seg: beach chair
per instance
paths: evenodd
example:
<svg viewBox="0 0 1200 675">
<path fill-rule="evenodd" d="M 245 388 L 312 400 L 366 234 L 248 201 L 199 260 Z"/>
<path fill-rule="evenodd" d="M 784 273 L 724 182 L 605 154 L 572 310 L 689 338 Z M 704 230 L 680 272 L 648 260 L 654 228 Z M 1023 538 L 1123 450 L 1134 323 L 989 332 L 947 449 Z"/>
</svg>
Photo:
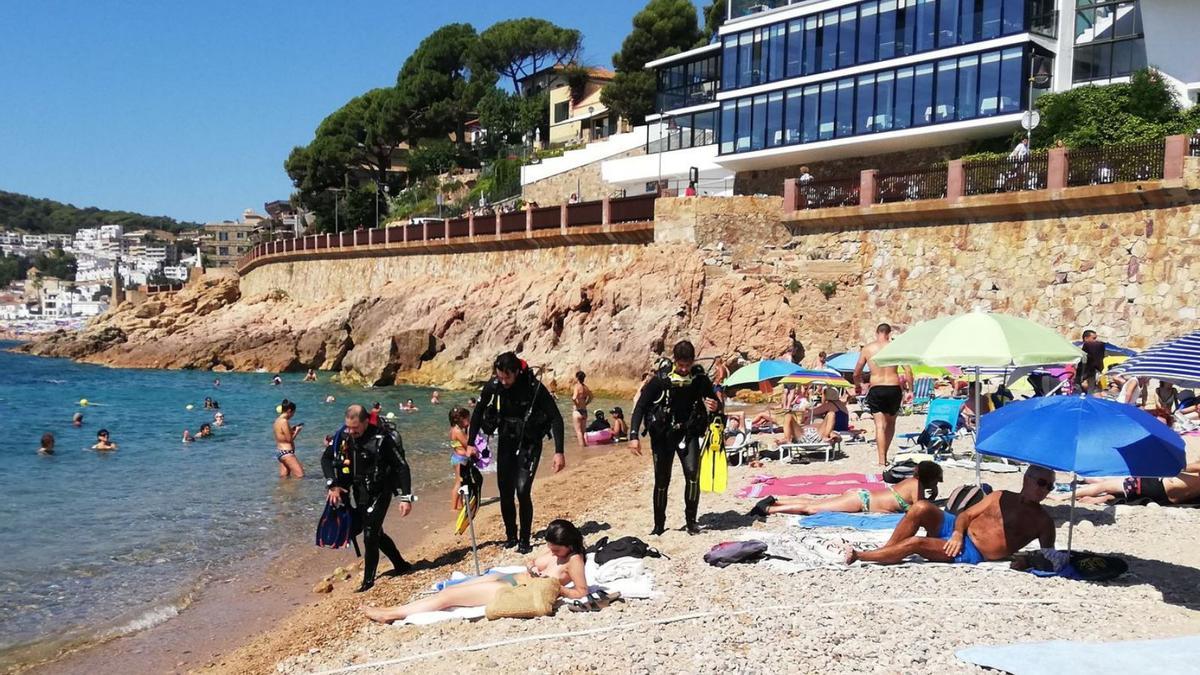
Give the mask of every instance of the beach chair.
<svg viewBox="0 0 1200 675">
<path fill-rule="evenodd" d="M 735 443 L 725 447 L 727 459 L 732 466 L 739 466 L 754 460 L 758 458 L 760 447 L 760 443 L 754 439 L 752 434 L 739 433 L 735 438 Z"/>
<path fill-rule="evenodd" d="M 915 379 L 913 386 L 913 398 L 906 414 L 911 414 L 926 413 L 930 402 L 934 396 L 935 385 L 936 381 L 931 377 L 920 377 Z"/>
<path fill-rule="evenodd" d="M 967 399 L 949 398 L 935 398 L 930 401 L 922 431 L 932 422 L 939 421 L 947 423 L 953 431 L 951 441 L 957 434 L 961 411 Z M 902 451 L 914 446 L 917 438 L 922 434 L 916 433 L 897 434 L 897 437 L 908 443 L 899 447 Z"/>
</svg>

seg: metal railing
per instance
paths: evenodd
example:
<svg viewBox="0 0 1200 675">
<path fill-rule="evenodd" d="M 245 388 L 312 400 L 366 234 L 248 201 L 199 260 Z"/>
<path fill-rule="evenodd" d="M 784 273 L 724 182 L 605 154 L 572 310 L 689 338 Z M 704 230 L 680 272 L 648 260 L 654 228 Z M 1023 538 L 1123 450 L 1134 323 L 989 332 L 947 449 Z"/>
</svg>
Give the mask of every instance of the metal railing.
<svg viewBox="0 0 1200 675">
<path fill-rule="evenodd" d="M 1071 187 L 1126 182 L 1133 182 L 1162 179 L 1164 171 L 1165 144 L 1160 142 L 1132 143 L 1074 150 L 1069 151 L 1067 186 Z"/>
<path fill-rule="evenodd" d="M 652 194 L 647 194 L 611 199 L 609 203 L 610 207 L 609 222 L 614 223 L 649 221 L 654 220 L 654 207 L 656 195 Z"/>
<path fill-rule="evenodd" d="M 798 185 L 798 209 L 814 209 L 853 206 L 858 206 L 860 202 L 861 181 L 859 176 L 847 177 L 805 182 Z"/>
<path fill-rule="evenodd" d="M 1194 157 L 1200 157 L 1200 134 L 1189 136 L 1188 155 Z"/>
<path fill-rule="evenodd" d="M 947 191 L 947 169 L 945 165 L 936 165 L 925 168 L 877 174 L 876 182 L 876 196 L 875 203 L 886 203 L 946 198 Z"/>
<path fill-rule="evenodd" d="M 963 196 L 970 196 L 1045 189 L 1047 185 L 1048 167 L 1048 156 L 1044 153 L 1032 154 L 1021 160 L 1013 160 L 1002 158 L 970 161 L 963 164 L 964 178 Z"/>
</svg>

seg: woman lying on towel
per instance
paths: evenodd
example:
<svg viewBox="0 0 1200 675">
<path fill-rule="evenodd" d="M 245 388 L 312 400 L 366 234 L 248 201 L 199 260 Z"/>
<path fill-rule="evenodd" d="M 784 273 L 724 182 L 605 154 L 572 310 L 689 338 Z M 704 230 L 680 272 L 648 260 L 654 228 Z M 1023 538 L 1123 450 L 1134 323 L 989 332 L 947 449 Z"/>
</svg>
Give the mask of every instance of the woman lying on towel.
<svg viewBox="0 0 1200 675">
<path fill-rule="evenodd" d="M 871 491 L 864 489 L 852 489 L 837 497 L 821 498 L 810 496 L 782 497 L 769 496 L 759 501 L 751 511 L 751 515 L 762 516 L 773 514 L 795 514 L 806 515 L 824 512 L 846 512 L 903 513 L 918 501 L 924 499 L 933 500 L 937 497 L 938 485 L 943 479 L 941 466 L 931 461 L 923 461 L 916 466 L 915 475 L 883 490 Z"/>
<path fill-rule="evenodd" d="M 443 610 L 458 607 L 474 607 L 487 605 L 501 589 L 515 587 L 522 581 L 531 577 L 556 578 L 562 585 L 560 597 L 575 599 L 587 597 L 588 589 L 584 571 L 586 558 L 585 547 L 581 532 L 570 521 L 558 519 L 548 524 L 545 535 L 546 546 L 536 554 L 525 573 L 505 574 L 491 573 L 447 588 L 430 597 L 399 606 L 380 608 L 364 607 L 363 611 L 371 620 L 383 623 L 401 620 L 413 614 Z M 573 588 L 565 587 L 572 582 Z"/>
<path fill-rule="evenodd" d="M 1178 476 L 1165 478 L 1134 477 L 1120 478 L 1085 479 L 1086 484 L 1076 488 L 1077 501 L 1086 504 L 1104 504 L 1120 498 L 1128 503 L 1140 504 L 1153 502 L 1163 506 L 1174 504 L 1189 504 L 1200 500 L 1200 462 L 1194 462 L 1187 465 Z M 1070 500 L 1071 492 L 1052 493 L 1055 500 Z"/>
</svg>

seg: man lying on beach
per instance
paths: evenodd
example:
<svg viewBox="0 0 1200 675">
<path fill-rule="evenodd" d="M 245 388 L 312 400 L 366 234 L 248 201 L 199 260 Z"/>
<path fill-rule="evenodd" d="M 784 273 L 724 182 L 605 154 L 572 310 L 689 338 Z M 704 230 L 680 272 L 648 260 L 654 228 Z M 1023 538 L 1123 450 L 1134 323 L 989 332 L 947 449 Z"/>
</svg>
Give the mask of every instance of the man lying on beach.
<svg viewBox="0 0 1200 675">
<path fill-rule="evenodd" d="M 861 512 L 884 513 L 906 513 L 923 501 L 937 499 L 938 485 L 943 479 L 942 467 L 933 461 L 922 461 L 916 466 L 915 475 L 883 490 L 852 489 L 837 497 L 825 498 L 805 495 L 790 497 L 769 496 L 759 501 L 749 514 L 764 517 L 771 514 L 795 514 L 806 515 L 824 512 L 856 513 Z"/>
<path fill-rule="evenodd" d="M 1076 489 L 1076 498 L 1080 503 L 1091 504 L 1103 504 L 1122 498 L 1128 502 L 1152 502 L 1164 506 L 1172 504 L 1188 504 L 1200 500 L 1200 462 L 1194 462 L 1185 466 L 1182 472 L 1175 477 L 1162 478 L 1144 477 L 1111 478 L 1099 479 L 1086 479 L 1087 484 Z M 1070 500 L 1070 492 L 1055 494 L 1054 500 Z"/>
<path fill-rule="evenodd" d="M 1040 504 L 1054 487 L 1054 472 L 1043 467 L 1032 465 L 1026 470 L 1021 492 L 996 491 L 957 516 L 943 511 L 930 501 L 918 502 L 909 509 L 885 545 L 873 551 L 860 551 L 846 547 L 846 564 L 859 560 L 884 564 L 895 564 L 914 554 L 933 562 L 949 562 L 971 564 L 1004 559 L 1037 538 L 1042 548 L 1054 548 L 1055 524 Z M 915 536 L 919 529 L 924 529 L 927 536 Z"/>
</svg>

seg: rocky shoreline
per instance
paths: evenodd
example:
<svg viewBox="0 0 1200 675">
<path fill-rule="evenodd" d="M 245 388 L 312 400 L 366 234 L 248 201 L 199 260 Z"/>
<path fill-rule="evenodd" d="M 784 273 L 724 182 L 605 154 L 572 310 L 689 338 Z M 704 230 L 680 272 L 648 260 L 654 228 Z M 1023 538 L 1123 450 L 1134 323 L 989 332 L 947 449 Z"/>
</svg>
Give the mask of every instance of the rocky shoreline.
<svg viewBox="0 0 1200 675">
<path fill-rule="evenodd" d="M 597 393 L 626 394 L 635 390 L 654 357 L 678 338 L 693 338 L 703 357 L 738 353 L 750 358 L 778 357 L 790 348 L 789 331 L 803 324 L 805 309 L 825 300 L 816 288 L 788 289 L 775 282 L 731 272 L 725 267 L 710 264 L 692 247 L 655 246 L 639 249 L 611 262 L 505 274 L 495 279 L 476 276 L 393 279 L 366 294 L 317 302 L 298 302 L 282 288 L 246 297 L 235 278 L 205 278 L 179 292 L 121 304 L 76 332 L 58 331 L 19 347 L 22 352 L 118 367 L 278 372 L 311 369 L 338 371 L 343 382 L 380 386 L 404 383 L 437 386 L 468 386 L 487 378 L 494 355 L 513 348 L 542 372 L 542 379 L 553 387 L 565 386 L 578 368 L 586 371 Z"/>
</svg>

